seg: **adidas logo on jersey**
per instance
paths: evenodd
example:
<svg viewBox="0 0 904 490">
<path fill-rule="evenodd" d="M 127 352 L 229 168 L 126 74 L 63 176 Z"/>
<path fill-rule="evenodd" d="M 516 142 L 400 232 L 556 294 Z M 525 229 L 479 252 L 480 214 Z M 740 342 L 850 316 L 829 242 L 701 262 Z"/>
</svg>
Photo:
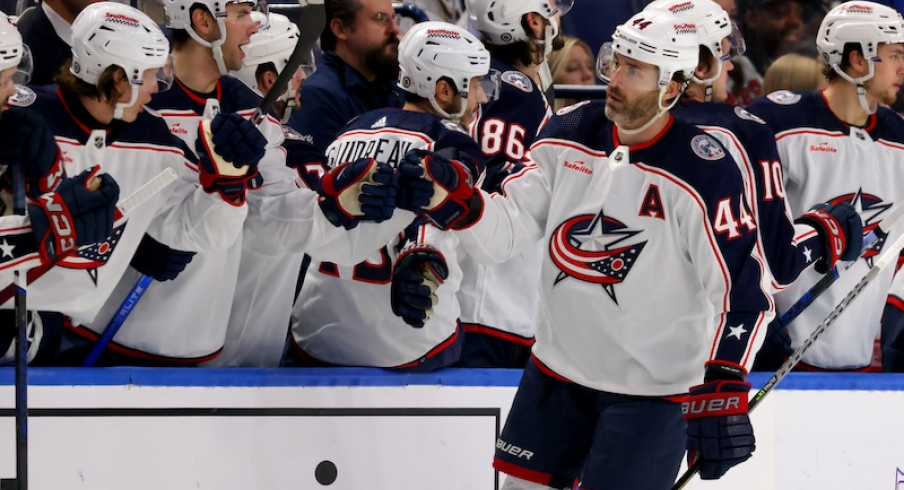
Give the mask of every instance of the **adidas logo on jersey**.
<svg viewBox="0 0 904 490">
<path fill-rule="evenodd" d="M 809 151 L 814 152 L 838 153 L 838 151 L 835 147 L 831 146 L 829 142 L 822 142 L 817 145 L 809 145 Z"/>
<path fill-rule="evenodd" d="M 385 127 L 387 123 L 386 118 L 387 117 L 383 116 L 374 123 L 371 127 L 371 129 L 374 129 L 381 128 Z"/>
</svg>

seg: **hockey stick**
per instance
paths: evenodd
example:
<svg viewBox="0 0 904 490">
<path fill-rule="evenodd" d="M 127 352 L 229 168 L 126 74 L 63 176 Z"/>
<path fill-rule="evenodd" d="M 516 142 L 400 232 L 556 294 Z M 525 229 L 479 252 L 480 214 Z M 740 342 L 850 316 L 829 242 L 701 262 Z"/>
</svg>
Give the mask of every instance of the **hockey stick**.
<svg viewBox="0 0 904 490">
<path fill-rule="evenodd" d="M 125 198 L 121 199 L 117 206 L 114 216 L 114 227 L 121 226 L 132 212 L 169 185 L 177 179 L 177 173 L 168 167 L 141 187 Z M 50 269 L 66 259 L 64 255 L 52 263 L 40 265 L 28 271 L 27 278 L 28 282 L 32 283 L 46 274 Z M 4 304 L 15 295 L 15 285 L 11 284 L 0 291 L 0 305 Z"/>
<path fill-rule="evenodd" d="M 326 16 L 324 4 L 324 0 L 299 0 L 301 23 L 299 27 L 300 33 L 298 41 L 285 66 L 269 91 L 251 117 L 251 121 L 256 125 L 260 124 L 281 94 L 286 90 L 288 84 L 303 61 L 306 53 L 310 51 L 320 36 L 323 29 L 326 24 Z"/>
<path fill-rule="evenodd" d="M 821 278 L 780 316 L 773 320 L 775 323 L 774 328 L 785 328 L 834 283 L 839 278 L 840 272 L 837 265 L 832 270 Z M 877 228 L 873 230 L 864 238 L 860 256 L 869 251 L 879 239 L 878 232 L 883 233 L 887 236 L 895 222 L 904 214 L 904 205 L 900 205 L 879 223 Z M 856 260 L 849 263 L 844 270 L 850 269 L 857 261 Z"/>
<path fill-rule="evenodd" d="M 27 393 L 28 323 L 27 319 L 26 290 L 28 280 L 26 271 L 16 271 L 14 275 L 15 299 L 15 315 L 17 326 L 17 334 L 15 378 L 16 475 L 16 485 L 18 490 L 28 490 L 28 445 L 27 428 L 28 414 Z M 26 215 L 25 180 L 21 168 L 13 168 L 13 192 L 14 214 L 22 216 Z"/>
<path fill-rule="evenodd" d="M 748 413 L 752 412 L 759 404 L 775 387 L 800 361 L 805 353 L 825 330 L 833 323 L 856 298 L 865 287 L 884 269 L 891 264 L 896 264 L 898 255 L 904 246 L 904 234 L 902 234 L 891 246 L 880 255 L 873 266 L 822 322 L 816 328 L 808 338 L 785 362 L 753 397 L 749 403 Z M 671 490 L 679 490 L 685 487 L 690 480 L 702 467 L 702 460 L 697 459 L 675 483 Z"/>
<path fill-rule="evenodd" d="M 117 312 L 106 327 L 83 362 L 81 367 L 92 367 L 119 330 L 146 290 L 153 280 L 151 276 L 143 274 L 132 288 L 118 309 Z"/>
</svg>

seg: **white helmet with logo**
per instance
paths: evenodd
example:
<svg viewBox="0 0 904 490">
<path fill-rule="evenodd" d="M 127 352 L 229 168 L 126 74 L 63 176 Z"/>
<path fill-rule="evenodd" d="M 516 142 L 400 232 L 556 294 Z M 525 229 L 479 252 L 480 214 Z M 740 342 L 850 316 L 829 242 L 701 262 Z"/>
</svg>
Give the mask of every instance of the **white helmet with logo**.
<svg viewBox="0 0 904 490">
<path fill-rule="evenodd" d="M 717 62 L 717 70 L 714 76 L 707 79 L 700 79 L 695 76 L 695 80 L 701 83 L 707 83 L 715 81 L 721 74 L 722 62 L 730 56 L 739 56 L 745 52 L 746 46 L 738 28 L 730 19 L 727 13 L 720 5 L 711 0 L 656 0 L 645 7 L 645 11 L 656 10 L 668 12 L 678 19 L 696 24 L 700 45 L 707 49 Z M 732 45 L 730 53 L 723 52 L 722 41 L 725 37 L 729 39 Z"/>
<path fill-rule="evenodd" d="M 404 36 L 399 46 L 399 87 L 406 91 L 428 99 L 435 110 L 447 117 L 454 119 L 460 118 L 466 110 L 466 103 L 463 99 L 461 108 L 456 114 L 450 114 L 441 109 L 435 101 L 436 82 L 444 78 L 452 82 L 464 100 L 467 98 L 471 79 L 475 77 L 483 77 L 488 74 L 490 66 L 490 54 L 478 39 L 464 28 L 444 22 L 431 21 L 415 24 Z"/>
<path fill-rule="evenodd" d="M 662 106 L 662 100 L 674 75 L 681 72 L 689 79 L 693 74 L 699 59 L 699 42 L 695 23 L 675 18 L 671 13 L 655 10 L 638 12 L 622 25 L 617 26 L 613 35 L 611 49 L 615 53 L 659 68 L 658 84 L 660 95 L 658 100 L 659 112 L 644 125 L 636 130 L 619 129 L 628 133 L 639 133 L 648 127 L 661 115 L 672 107 L 680 97 L 675 97 L 669 106 Z"/>
<path fill-rule="evenodd" d="M 522 25 L 522 19 L 525 14 L 534 12 L 551 21 L 553 31 L 551 37 L 555 37 L 558 32 L 558 25 L 554 18 L 557 13 L 564 15 L 572 6 L 574 0 L 466 0 L 466 8 L 472 25 L 486 37 L 489 43 L 496 45 L 505 45 L 528 40 L 529 36 Z"/>
<path fill-rule="evenodd" d="M 226 75 L 228 71 L 223 60 L 222 45 L 226 38 L 225 20 L 227 16 L 226 6 L 231 3 L 245 3 L 250 5 L 265 14 L 264 19 L 267 20 L 268 9 L 266 0 L 163 0 L 167 28 L 186 30 L 190 37 L 203 46 L 212 48 L 214 57 L 217 63 L 220 73 Z M 205 6 L 217 22 L 221 36 L 218 40 L 210 42 L 203 39 L 195 32 L 191 25 L 191 7 L 197 4 Z M 259 28 L 264 28 L 263 23 Z"/>
<path fill-rule="evenodd" d="M 818 51 L 826 64 L 834 69 L 840 76 L 858 85 L 858 93 L 862 107 L 869 113 L 876 112 L 868 107 L 863 83 L 874 76 L 874 62 L 878 60 L 878 45 L 885 43 L 904 43 L 904 22 L 900 13 L 890 7 L 876 3 L 864 1 L 849 1 L 835 7 L 824 17 L 818 32 L 816 42 Z M 841 69 L 845 44 L 857 44 L 868 63 L 869 71 L 867 75 L 855 79 Z"/>
<path fill-rule="evenodd" d="M 146 70 L 158 68 L 157 80 L 167 88 L 172 81 L 172 59 L 169 53 L 169 43 L 155 22 L 142 12 L 128 5 L 111 2 L 101 2 L 88 5 L 77 17 L 72 25 L 72 63 L 70 70 L 76 77 L 90 84 L 96 84 L 100 75 L 109 67 L 115 65 L 123 69 L 132 87 L 132 97 L 129 103 L 117 104 L 116 118 L 121 117 L 122 109 L 136 103 L 139 86 L 143 84 L 143 75 Z"/>
<path fill-rule="evenodd" d="M 256 11 L 251 14 L 254 21 L 262 26 L 258 32 L 251 36 L 250 43 L 242 47 L 245 56 L 242 69 L 231 73 L 253 89 L 257 90 L 257 81 L 255 75 L 258 66 L 265 63 L 273 63 L 277 73 L 281 73 L 285 66 L 297 43 L 300 33 L 299 28 L 284 15 L 276 13 L 270 13 L 268 18 L 261 12 Z"/>
</svg>

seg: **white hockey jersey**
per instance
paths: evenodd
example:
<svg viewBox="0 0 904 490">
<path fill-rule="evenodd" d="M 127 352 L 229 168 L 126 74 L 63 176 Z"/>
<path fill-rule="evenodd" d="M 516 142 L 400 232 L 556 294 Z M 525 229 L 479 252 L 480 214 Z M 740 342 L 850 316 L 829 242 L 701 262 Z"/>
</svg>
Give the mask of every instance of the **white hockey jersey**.
<svg viewBox="0 0 904 490">
<path fill-rule="evenodd" d="M 759 100 L 749 107 L 750 111 L 763 118 L 775 132 L 784 171 L 786 198 L 795 217 L 817 204 L 849 202 L 858 210 L 864 224 L 864 234 L 875 229 L 879 222 L 904 200 L 904 121 L 890 109 L 882 108 L 869 118 L 864 128 L 849 126 L 837 118 L 820 92 L 800 92 L 779 91 Z M 804 355 L 803 362 L 824 369 L 852 369 L 870 365 L 883 308 L 894 271 L 889 267 L 864 289 L 858 297 Z M 879 248 L 866 254 L 789 326 L 794 348 L 800 346 L 869 269 L 885 242 L 884 236 Z M 777 308 L 783 312 L 822 276 L 810 268 L 790 287 L 776 295 Z M 904 231 L 904 222 L 894 225 L 888 239 L 892 241 Z"/>
<path fill-rule="evenodd" d="M 449 276 L 437 289 L 438 302 L 431 317 L 421 329 L 412 328 L 392 312 L 390 303 L 392 270 L 405 241 L 401 236 L 395 237 L 361 263 L 344 267 L 328 262 L 313 262 L 307 273 L 293 310 L 292 323 L 293 348 L 300 349 L 305 355 L 324 363 L 347 366 L 398 367 L 411 364 L 435 355 L 459 336 L 458 320 L 460 311 L 457 295 L 463 274 L 458 263 L 457 238 L 430 225 L 421 225 L 410 229 L 410 239 L 420 244 L 426 243 L 439 250 L 446 260 Z M 381 109 L 363 114 L 349 123 L 326 151 L 330 167 L 370 156 L 395 167 L 408 151 L 415 149 L 439 150 L 455 148 L 482 161 L 476 142 L 452 122 L 431 114 L 393 109 Z"/>
<path fill-rule="evenodd" d="M 170 226 L 153 235 L 160 241 L 180 250 L 197 250 L 211 241 L 209 234 L 229 221 L 240 224 L 244 217 L 244 211 L 221 205 L 222 201 L 216 200 L 197 188 L 197 172 L 186 158 L 183 144 L 170 135 L 162 119 L 144 112 L 131 124 L 116 123 L 106 128 L 91 117 L 75 97 L 64 97 L 53 85 L 39 90 L 29 108 L 41 114 L 54 132 L 66 174 L 75 175 L 92 166 L 99 164 L 104 172 L 116 179 L 123 196 L 127 196 L 166 168 L 172 168 L 182 177 L 181 182 L 169 187 L 136 210 L 124 225 L 115 229 L 113 235 L 104 242 L 78 252 L 37 280 L 29 294 L 29 309 L 57 311 L 70 316 L 74 325 L 84 324 L 95 333 L 102 331 L 110 317 L 102 313 L 120 305 L 112 297 L 141 239 L 153 220 L 170 222 Z M 82 332 L 91 337 L 91 332 Z"/>
<path fill-rule="evenodd" d="M 267 140 L 266 152 L 258 167 L 264 182 L 262 188 L 247 193 L 248 215 L 236 241 L 227 249 L 197 255 L 188 269 L 159 294 L 158 310 L 167 302 L 179 302 L 182 309 L 195 311 L 196 318 L 172 317 L 173 328 L 184 333 L 174 335 L 182 339 L 182 354 L 168 357 L 190 358 L 194 361 L 213 361 L 207 366 L 277 366 L 284 342 L 298 273 L 303 252 L 340 263 L 354 263 L 364 258 L 413 220 L 413 213 L 397 212 L 393 218 L 379 225 L 363 224 L 350 232 L 332 225 L 320 212 L 316 194 L 302 185 L 296 171 L 286 166 L 282 129 L 275 119 L 266 116 L 259 128 Z M 152 105 L 166 121 L 172 131 L 193 148 L 198 126 L 208 98 L 216 98 L 220 111 L 250 117 L 260 102 L 260 97 L 235 78 L 224 75 L 220 79 L 212 96 L 194 93 L 177 80 L 171 90 L 155 95 Z M 184 299 L 188 290 L 205 295 L 206 300 Z M 155 291 L 150 287 L 143 302 Z"/>
<path fill-rule="evenodd" d="M 484 208 L 480 220 L 457 234 L 468 253 L 484 261 L 503 261 L 541 237 L 546 248 L 541 271 L 538 328 L 532 355 L 559 376 L 592 389 L 631 395 L 660 396 L 682 393 L 703 379 L 705 363 L 715 361 L 748 369 L 762 341 L 762 334 L 774 314 L 760 257 L 756 249 L 756 224 L 744 214 L 743 184 L 737 167 L 717 141 L 693 126 L 672 120 L 655 139 L 634 149 L 619 145 L 614 126 L 605 119 L 601 102 L 592 102 L 552 118 L 529 152 L 535 168 L 525 170 L 506 183 L 506 196 L 483 194 Z"/>
</svg>

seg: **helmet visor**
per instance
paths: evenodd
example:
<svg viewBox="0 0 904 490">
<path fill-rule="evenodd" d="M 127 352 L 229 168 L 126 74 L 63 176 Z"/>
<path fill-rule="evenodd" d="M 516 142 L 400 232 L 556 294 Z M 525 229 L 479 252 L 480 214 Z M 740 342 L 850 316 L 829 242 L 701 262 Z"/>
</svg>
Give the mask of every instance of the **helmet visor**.
<svg viewBox="0 0 904 490">
<path fill-rule="evenodd" d="M 556 0 L 555 7 L 560 15 L 564 15 L 570 11 L 574 4 L 574 0 Z"/>
<path fill-rule="evenodd" d="M 24 85 L 28 83 L 33 72 L 33 59 L 29 47 L 23 43 L 22 48 L 22 57 L 17 67 L 17 71 L 13 76 L 13 80 L 15 84 Z"/>
<path fill-rule="evenodd" d="M 735 22 L 731 23 L 732 30 L 731 34 L 726 38 L 731 42 L 731 47 L 729 53 L 726 53 L 731 57 L 737 57 L 743 55 L 746 51 L 746 43 L 738 26 Z"/>
<path fill-rule="evenodd" d="M 597 56 L 596 71 L 597 78 L 605 84 L 609 84 L 609 70 L 614 51 L 613 46 L 611 41 L 607 41 L 601 46 Z"/>
</svg>

